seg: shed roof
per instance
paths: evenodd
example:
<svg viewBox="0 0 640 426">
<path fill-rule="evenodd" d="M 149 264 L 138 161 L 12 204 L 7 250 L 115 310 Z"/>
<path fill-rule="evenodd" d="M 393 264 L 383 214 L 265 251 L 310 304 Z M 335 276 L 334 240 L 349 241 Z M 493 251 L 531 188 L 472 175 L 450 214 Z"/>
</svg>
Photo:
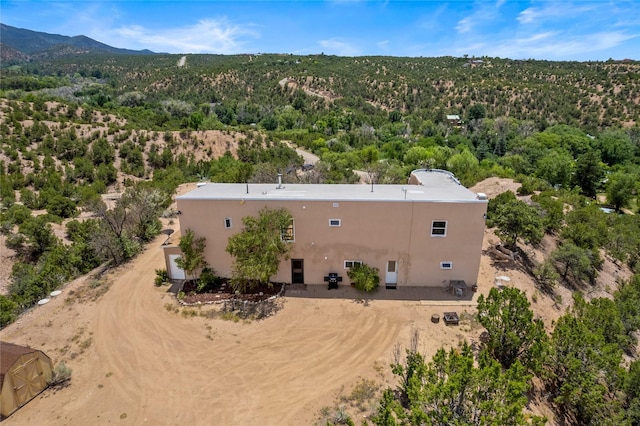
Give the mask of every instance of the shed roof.
<svg viewBox="0 0 640 426">
<path fill-rule="evenodd" d="M 464 187 L 450 172 L 439 170 L 425 170 L 414 170 L 411 174 L 419 180 L 419 185 L 410 184 L 400 185 L 381 184 L 372 186 L 363 184 L 282 184 L 275 183 L 267 184 L 240 184 L 210 183 L 203 185 L 177 198 L 177 200 L 294 200 L 321 201 L 359 201 L 430 202 L 487 202 L 480 199 L 477 194 Z"/>
<path fill-rule="evenodd" d="M 0 390 L 1 388 L 6 374 L 20 357 L 24 355 L 39 351 L 39 350 L 6 342 L 0 342 Z"/>
</svg>

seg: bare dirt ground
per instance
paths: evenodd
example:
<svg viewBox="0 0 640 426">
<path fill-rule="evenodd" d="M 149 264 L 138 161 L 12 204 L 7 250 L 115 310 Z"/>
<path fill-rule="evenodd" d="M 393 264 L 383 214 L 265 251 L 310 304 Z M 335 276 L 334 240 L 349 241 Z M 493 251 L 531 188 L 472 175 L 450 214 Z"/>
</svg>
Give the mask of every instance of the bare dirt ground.
<svg viewBox="0 0 640 426">
<path fill-rule="evenodd" d="M 415 329 L 420 335 L 419 349 L 429 358 L 441 347 L 455 346 L 464 339 L 477 340 L 482 328 L 472 319 L 478 294 L 487 294 L 494 285 L 496 275 L 508 275 L 513 285 L 527 292 L 530 299 L 536 298 L 531 307 L 547 326 L 564 312 L 571 299 L 568 289 L 559 303 L 544 295 L 537 294 L 531 278 L 511 264 L 496 262 L 486 255 L 482 256 L 479 278 L 479 290 L 470 301 L 406 300 L 373 299 L 364 304 L 351 293 L 319 288 L 307 297 L 294 291 L 282 299 L 283 307 L 276 315 L 260 321 L 236 322 L 207 317 L 206 311 L 212 307 L 180 308 L 165 287 L 153 287 L 154 270 L 164 267 L 160 245 L 167 237 L 159 236 L 133 263 L 102 273 L 96 272 L 68 284 L 61 295 L 23 315 L 17 322 L 0 331 L 0 340 L 36 347 L 51 356 L 54 362 L 65 361 L 73 370 L 71 384 L 63 389 L 45 391 L 6 420 L 6 425 L 98 425 L 114 423 L 124 424 L 209 425 L 271 425 L 314 424 L 322 407 L 335 405 L 337 396 L 349 392 L 359 379 L 374 380 L 380 387 L 395 386 L 396 382 L 389 370 L 396 344 L 406 348 Z M 458 327 L 430 322 L 431 314 L 456 310 L 463 319 Z M 472 189 L 489 193 L 493 186 L 516 185 L 507 181 L 495 183 L 491 180 Z M 498 241 L 492 230 L 486 230 L 484 249 Z M 534 401 L 530 407 L 536 412 L 550 416 L 548 410 Z M 164 220 L 165 227 L 177 229 L 177 224 Z M 180 192 L 190 189 L 192 185 L 180 188 Z"/>
</svg>

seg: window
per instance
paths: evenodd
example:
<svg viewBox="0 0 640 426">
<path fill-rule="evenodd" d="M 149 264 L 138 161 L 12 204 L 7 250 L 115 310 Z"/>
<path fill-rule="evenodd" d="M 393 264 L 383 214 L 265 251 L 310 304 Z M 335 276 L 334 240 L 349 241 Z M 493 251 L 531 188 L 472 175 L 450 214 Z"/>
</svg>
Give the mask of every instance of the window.
<svg viewBox="0 0 640 426">
<path fill-rule="evenodd" d="M 440 268 L 443 269 L 448 270 L 452 269 L 452 262 L 450 261 L 442 261 L 444 262 L 440 262 Z"/>
<path fill-rule="evenodd" d="M 281 238 L 283 241 L 290 242 L 294 242 L 295 240 L 295 236 L 294 223 L 293 219 L 292 219 L 287 227 L 285 227 L 281 228 Z"/>
<path fill-rule="evenodd" d="M 344 267 L 345 269 L 349 269 L 355 266 L 362 265 L 362 261 L 356 260 L 345 260 L 344 263 Z"/>
<path fill-rule="evenodd" d="M 341 219 L 329 219 L 329 226 L 334 227 L 340 227 L 341 225 Z"/>
<path fill-rule="evenodd" d="M 224 225 L 226 229 L 231 229 L 232 227 L 232 219 L 229 217 L 228 217 L 224 219 Z"/>
<path fill-rule="evenodd" d="M 446 236 L 447 222 L 448 221 L 433 221 L 432 223 L 431 236 L 444 237 Z"/>
</svg>

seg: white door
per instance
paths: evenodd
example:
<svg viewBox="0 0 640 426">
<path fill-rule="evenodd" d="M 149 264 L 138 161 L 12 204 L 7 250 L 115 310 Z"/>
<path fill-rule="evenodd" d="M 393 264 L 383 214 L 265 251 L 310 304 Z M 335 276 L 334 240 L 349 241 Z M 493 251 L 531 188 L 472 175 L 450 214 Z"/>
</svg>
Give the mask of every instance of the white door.
<svg viewBox="0 0 640 426">
<path fill-rule="evenodd" d="M 182 257 L 179 255 L 169 255 L 170 270 L 169 274 L 171 279 L 184 279 L 186 278 L 185 273 L 183 269 L 179 268 L 175 261 L 177 258 Z"/>
<path fill-rule="evenodd" d="M 393 260 L 387 261 L 386 276 L 385 282 L 388 286 L 389 284 L 393 285 L 397 284 L 397 261 Z"/>
</svg>

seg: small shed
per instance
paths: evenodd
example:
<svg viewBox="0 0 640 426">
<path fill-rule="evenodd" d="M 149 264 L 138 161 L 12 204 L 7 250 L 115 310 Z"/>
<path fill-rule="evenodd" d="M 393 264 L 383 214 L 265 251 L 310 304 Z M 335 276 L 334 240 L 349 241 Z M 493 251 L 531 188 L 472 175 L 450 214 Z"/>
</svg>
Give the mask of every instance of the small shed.
<svg viewBox="0 0 640 426">
<path fill-rule="evenodd" d="M 459 115 L 455 114 L 449 114 L 451 115 L 446 115 L 447 122 L 451 125 L 457 127 L 461 125 L 461 119 Z"/>
<path fill-rule="evenodd" d="M 48 387 L 48 381 L 52 375 L 53 366 L 50 358 L 40 350 L 5 342 L 0 342 L 0 416 L 7 417 Z"/>
</svg>

